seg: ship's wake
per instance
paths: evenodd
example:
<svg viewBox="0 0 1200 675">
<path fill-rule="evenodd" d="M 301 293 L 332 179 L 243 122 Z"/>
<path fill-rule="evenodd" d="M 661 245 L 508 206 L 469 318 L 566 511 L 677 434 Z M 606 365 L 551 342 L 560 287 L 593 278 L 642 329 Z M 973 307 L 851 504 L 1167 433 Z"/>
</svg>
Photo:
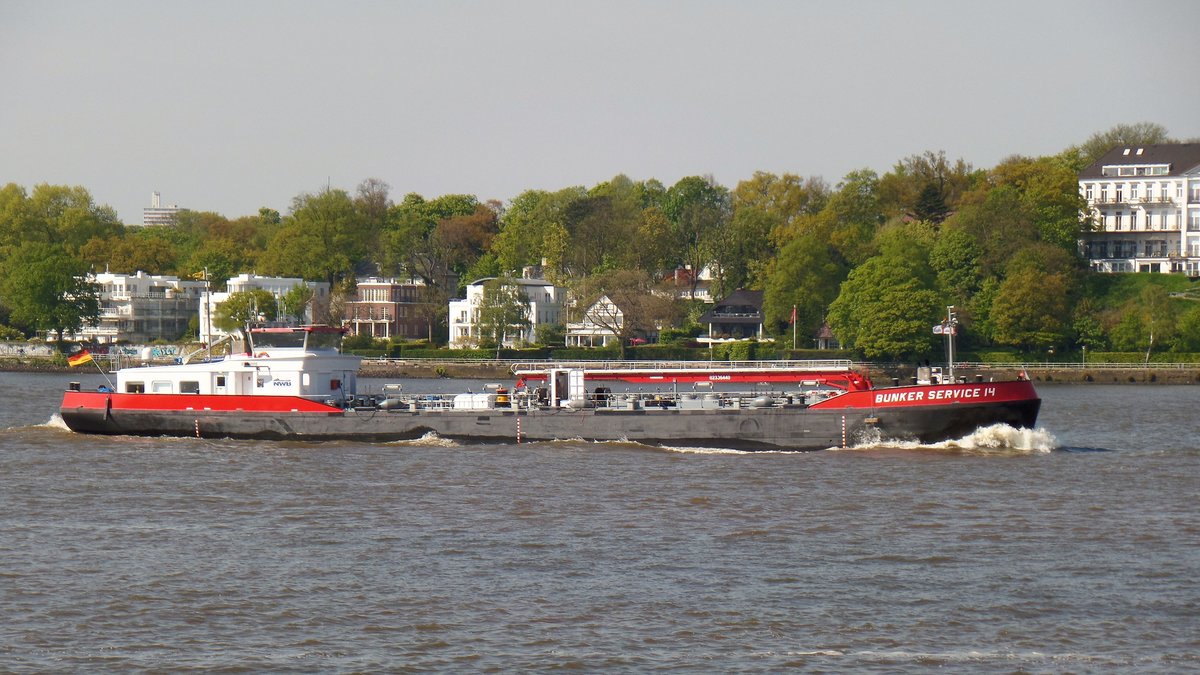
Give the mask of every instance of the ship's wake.
<svg viewBox="0 0 1200 675">
<path fill-rule="evenodd" d="M 54 413 L 46 422 L 39 424 L 31 424 L 0 429 L 0 433 L 14 433 L 32 430 L 53 429 L 51 430 L 71 432 L 66 425 L 62 418 L 58 413 Z"/>
<path fill-rule="evenodd" d="M 430 431 L 418 438 L 408 440 L 390 441 L 387 445 L 400 446 L 429 447 L 460 447 L 461 444 L 452 439 L 440 437 L 436 432 Z"/>
<path fill-rule="evenodd" d="M 1033 429 L 1017 428 L 1002 423 L 980 428 L 962 438 L 933 443 L 922 443 L 918 441 L 907 441 L 885 438 L 877 430 L 857 440 L 848 450 L 894 449 L 936 451 L 965 455 L 992 456 L 1011 456 L 1047 454 L 1061 447 L 1057 439 L 1045 429 Z"/>
</svg>

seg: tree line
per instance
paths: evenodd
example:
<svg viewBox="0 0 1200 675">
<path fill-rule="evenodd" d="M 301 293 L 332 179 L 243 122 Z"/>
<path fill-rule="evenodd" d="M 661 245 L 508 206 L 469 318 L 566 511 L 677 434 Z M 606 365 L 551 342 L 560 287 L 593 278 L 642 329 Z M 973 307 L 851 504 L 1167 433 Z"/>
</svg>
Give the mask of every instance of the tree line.
<svg viewBox="0 0 1200 675">
<path fill-rule="evenodd" d="M 389 184 L 367 178 L 352 191 L 334 188 L 296 195 L 286 215 L 268 208 L 233 219 L 209 211 L 182 211 L 174 227 L 125 226 L 110 207 L 97 205 L 84 187 L 6 185 L 0 191 L 0 338 L 75 330 L 98 315 L 97 299 L 84 280 L 86 272 L 105 270 L 226 279 L 244 271 L 329 282 L 336 297 L 349 297 L 356 276 L 377 275 L 421 279 L 430 321 L 444 326 L 447 302 L 475 278 L 519 276 L 521 268 L 537 264 L 547 280 L 571 288 L 584 306 L 604 294 L 628 304 L 628 325 L 693 325 L 702 310 L 693 303 L 638 302 L 681 270 L 711 269 L 714 298 L 740 288 L 763 289 L 767 332 L 790 337 L 794 312 L 797 333 L 810 336 L 826 322 L 845 346 L 870 359 L 919 357 L 939 348 L 931 329 L 955 305 L 968 348 L 996 346 L 1030 351 L 1148 347 L 1200 352 L 1200 307 L 1171 299 L 1163 285 L 1146 283 L 1138 295 L 1114 304 L 1111 283 L 1096 278 L 1079 254 L 1078 239 L 1092 225 L 1084 216 L 1077 174 L 1114 145 L 1173 142 L 1162 126 L 1147 123 L 1114 127 L 1049 157 L 1010 157 L 986 170 L 932 151 L 900 159 L 889 172 L 853 171 L 832 186 L 820 177 L 758 172 L 729 189 L 707 176 L 686 176 L 672 185 L 620 175 L 589 188 L 529 189 L 502 203 L 460 193 L 427 198 L 412 192 L 393 202 Z M 684 274 L 684 284 L 695 292 L 697 275 Z M 327 320 L 339 316 L 335 300 Z"/>
</svg>

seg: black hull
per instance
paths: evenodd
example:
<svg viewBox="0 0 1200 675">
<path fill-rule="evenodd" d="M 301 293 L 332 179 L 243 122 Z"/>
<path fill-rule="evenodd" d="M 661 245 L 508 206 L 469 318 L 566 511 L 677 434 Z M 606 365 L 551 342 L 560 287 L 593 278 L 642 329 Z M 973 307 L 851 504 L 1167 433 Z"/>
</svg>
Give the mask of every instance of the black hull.
<svg viewBox="0 0 1200 675">
<path fill-rule="evenodd" d="M 779 408 L 704 410 L 542 409 L 517 411 L 509 409 L 426 411 L 368 409 L 333 412 L 150 411 L 63 407 L 61 414 L 65 423 L 74 431 L 93 434 L 312 441 L 345 440 L 372 442 L 415 440 L 429 434 L 470 442 L 498 443 L 580 439 L 587 441 L 632 441 L 661 446 L 714 447 L 748 450 L 816 450 L 895 440 L 931 443 L 961 438 L 979 428 L 995 424 L 1032 428 L 1036 423 L 1040 399 L 1018 401 L 877 408 L 832 408 L 793 406 Z"/>
</svg>

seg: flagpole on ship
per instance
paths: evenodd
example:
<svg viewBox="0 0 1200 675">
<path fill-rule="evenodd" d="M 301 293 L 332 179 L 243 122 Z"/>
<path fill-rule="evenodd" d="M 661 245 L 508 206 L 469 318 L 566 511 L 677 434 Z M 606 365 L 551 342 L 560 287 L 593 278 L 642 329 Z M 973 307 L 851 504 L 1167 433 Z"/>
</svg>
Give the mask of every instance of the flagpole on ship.
<svg viewBox="0 0 1200 675">
<path fill-rule="evenodd" d="M 95 359 L 90 359 L 93 364 L 104 377 L 109 386 L 109 388 L 115 391 L 115 386 L 110 379 L 107 374 Z"/>
<path fill-rule="evenodd" d="M 956 326 L 957 322 L 954 312 L 954 306 L 948 306 L 947 311 L 948 315 L 945 332 L 948 343 L 948 371 L 950 383 L 957 383 L 954 372 L 954 339 L 956 332 Z"/>
</svg>

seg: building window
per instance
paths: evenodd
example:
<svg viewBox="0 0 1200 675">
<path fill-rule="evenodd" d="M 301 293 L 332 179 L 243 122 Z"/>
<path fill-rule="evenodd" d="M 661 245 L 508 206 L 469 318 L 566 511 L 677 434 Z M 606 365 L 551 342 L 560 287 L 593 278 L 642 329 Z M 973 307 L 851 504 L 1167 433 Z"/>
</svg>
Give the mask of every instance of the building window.
<svg viewBox="0 0 1200 675">
<path fill-rule="evenodd" d="M 1088 202 L 1093 202 L 1093 185 L 1089 184 L 1085 188 L 1085 197 Z"/>
<path fill-rule="evenodd" d="M 1200 231 L 1200 210 L 1194 210 L 1190 212 L 1188 229 L 1191 231 Z"/>
<path fill-rule="evenodd" d="M 1135 200 L 1139 198 L 1139 193 L 1140 183 L 1130 183 L 1130 197 Z"/>
<path fill-rule="evenodd" d="M 1102 184 L 1100 191 L 1100 202 L 1108 202 L 1108 184 Z"/>
<path fill-rule="evenodd" d="M 1115 200 L 1118 204 L 1123 202 L 1123 186 L 1118 185 L 1115 190 Z"/>
</svg>

